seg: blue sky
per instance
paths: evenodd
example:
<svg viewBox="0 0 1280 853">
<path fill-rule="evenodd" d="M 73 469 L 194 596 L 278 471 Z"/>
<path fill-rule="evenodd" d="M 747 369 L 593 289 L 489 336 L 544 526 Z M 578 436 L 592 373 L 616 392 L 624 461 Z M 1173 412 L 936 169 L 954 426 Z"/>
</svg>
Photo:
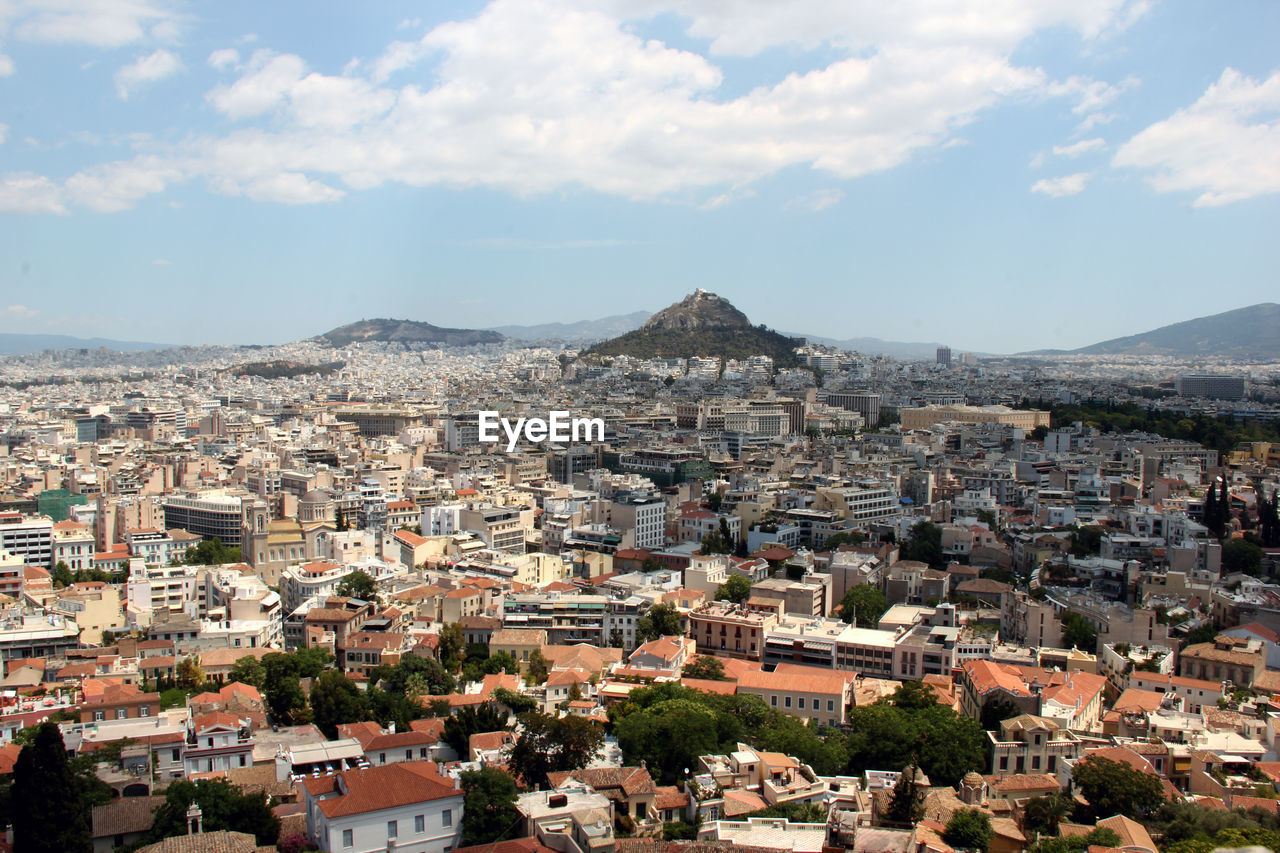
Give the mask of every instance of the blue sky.
<svg viewBox="0 0 1280 853">
<path fill-rule="evenodd" d="M 891 4 L 845 0 L 495 0 L 489 3 L 169 2 L 162 0 L 0 0 L 0 332 L 46 332 L 182 343 L 270 343 L 306 337 L 360 317 L 395 316 L 465 327 L 584 319 L 664 306 L 700 286 L 728 297 L 758 323 L 819 336 L 930 340 L 990 352 L 1075 346 L 1278 297 L 1280 203 L 1280 3 L 1199 4 L 1134 0 L 904 0 Z"/>
</svg>

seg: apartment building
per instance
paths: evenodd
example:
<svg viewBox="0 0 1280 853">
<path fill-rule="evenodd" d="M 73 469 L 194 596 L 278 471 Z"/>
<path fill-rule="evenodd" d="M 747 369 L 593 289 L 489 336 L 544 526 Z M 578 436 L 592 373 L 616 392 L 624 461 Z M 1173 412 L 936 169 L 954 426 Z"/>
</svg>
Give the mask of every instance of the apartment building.
<svg viewBox="0 0 1280 853">
<path fill-rule="evenodd" d="M 354 769 L 303 779 L 299 784 L 306 816 L 308 839 L 321 849 L 344 853 L 371 853 L 393 849 L 401 853 L 447 853 L 460 845 L 463 795 L 457 779 L 441 776 L 432 762 L 410 761 L 360 769 Z"/>
<path fill-rule="evenodd" d="M 776 614 L 722 602 L 713 602 L 691 611 L 687 615 L 690 635 L 704 653 L 712 654 L 718 657 L 727 657 L 758 661 L 762 659 L 765 633 L 777 625 L 778 619 Z"/>
<path fill-rule="evenodd" d="M 824 725 L 843 725 L 852 700 L 853 678 L 844 673 L 838 673 L 805 666 L 787 666 L 772 672 L 747 670 L 738 677 L 736 692 L 758 695 L 771 707 L 792 715 Z"/>
<path fill-rule="evenodd" d="M 28 565 L 50 568 L 54 567 L 54 523 L 50 518 L 25 516 L 19 512 L 0 512 L 0 550 L 21 558 Z"/>
<path fill-rule="evenodd" d="M 1074 764 L 1084 752 L 1084 742 L 1073 732 L 1064 728 L 1055 720 L 1028 714 L 1023 714 L 1001 722 L 999 732 L 986 732 L 990 745 L 991 764 L 989 772 L 993 774 L 1057 774 L 1064 764 Z"/>
</svg>

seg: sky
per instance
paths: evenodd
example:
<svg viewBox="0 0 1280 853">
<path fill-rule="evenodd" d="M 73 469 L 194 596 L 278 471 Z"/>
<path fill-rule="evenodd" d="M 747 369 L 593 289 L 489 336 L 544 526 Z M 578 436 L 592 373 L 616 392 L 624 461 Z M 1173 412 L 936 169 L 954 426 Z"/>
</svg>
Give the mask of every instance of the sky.
<svg viewBox="0 0 1280 853">
<path fill-rule="evenodd" d="M 797 334 L 949 343 L 954 349 L 999 352 L 1076 346 L 1261 302 L 1280 301 L 1280 3 L 1123 0 L 526 0 L 349 3 L 146 0 L 0 0 L 0 332 L 39 332 L 175 343 L 282 343 L 366 317 L 397 317 L 467 328 L 580 320 L 663 307 L 701 286 L 731 300 L 755 322 Z"/>
</svg>

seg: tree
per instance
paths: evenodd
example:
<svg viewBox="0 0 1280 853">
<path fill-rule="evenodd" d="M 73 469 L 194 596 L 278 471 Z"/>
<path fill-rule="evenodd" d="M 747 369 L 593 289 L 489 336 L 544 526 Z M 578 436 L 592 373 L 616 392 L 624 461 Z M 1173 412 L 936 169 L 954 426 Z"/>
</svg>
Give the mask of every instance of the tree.
<svg viewBox="0 0 1280 853">
<path fill-rule="evenodd" d="M 828 551 L 834 551 L 844 545 L 859 545 L 864 544 L 867 538 L 866 534 L 860 531 L 847 531 L 845 532 L 837 533 L 827 538 L 823 544 L 823 548 Z"/>
<path fill-rule="evenodd" d="M 644 616 L 638 618 L 636 626 L 636 636 L 642 642 L 647 642 L 663 636 L 680 636 L 684 633 L 679 613 L 674 606 L 666 603 L 658 603 L 651 606 Z"/>
<path fill-rule="evenodd" d="M 856 617 L 856 626 L 874 628 L 888 608 L 887 598 L 881 590 L 868 584 L 859 584 L 848 589 L 841 602 L 840 617 L 843 621 L 853 623 Z"/>
<path fill-rule="evenodd" d="M 66 563 L 61 560 L 57 562 L 51 575 L 52 582 L 55 588 L 63 588 L 71 585 L 74 581 L 74 576 Z"/>
<path fill-rule="evenodd" d="M 1092 757 L 1078 763 L 1072 770 L 1073 784 L 1090 804 L 1087 811 L 1093 822 L 1100 818 L 1121 814 L 1140 820 L 1153 812 L 1165 802 L 1163 787 L 1158 777 L 1135 769 L 1126 764 L 1104 758 Z"/>
<path fill-rule="evenodd" d="M 373 682 L 385 682 L 386 689 L 394 693 L 410 693 L 412 688 L 419 690 L 419 695 L 427 695 L 438 696 L 452 693 L 457 685 L 452 675 L 447 672 L 439 661 L 433 658 L 410 654 L 403 657 L 399 663 L 393 666 L 384 665 L 375 670 L 372 677 Z"/>
<path fill-rule="evenodd" d="M 376 601 L 376 583 L 372 576 L 362 570 L 357 569 L 345 576 L 337 586 L 335 591 L 338 596 L 353 598 L 363 601 Z"/>
<path fill-rule="evenodd" d="M 1069 797 L 1059 793 L 1029 798 L 1024 807 L 1024 831 L 1029 838 L 1032 833 L 1051 836 L 1057 834 L 1059 824 L 1069 816 L 1074 805 Z"/>
<path fill-rule="evenodd" d="M 468 760 L 470 737 L 474 734 L 499 731 L 506 728 L 508 723 L 508 713 L 492 703 L 485 703 L 477 707 L 463 707 L 446 719 L 442 735 L 442 739 L 451 746 L 463 761 Z"/>
<path fill-rule="evenodd" d="M 1097 631 L 1093 624 L 1082 614 L 1071 612 L 1062 617 L 1062 641 L 1065 647 L 1073 647 L 1085 652 L 1093 653 L 1097 647 Z"/>
<path fill-rule="evenodd" d="M 1001 696 L 988 699 L 981 708 L 979 721 L 984 731 L 1000 731 L 1000 722 L 1020 715 L 1022 711 L 1017 705 L 1007 698 Z"/>
<path fill-rule="evenodd" d="M 185 835 L 187 831 L 186 812 L 194 801 L 201 809 L 204 832 L 227 831 L 250 833 L 255 836 L 258 845 L 275 845 L 280 831 L 280 820 L 272 812 L 265 792 L 244 793 L 224 778 L 200 780 L 197 784 L 186 780 L 173 780 L 165 791 L 165 802 L 156 809 L 154 823 L 147 837 L 148 843 L 156 843 L 165 838 Z"/>
<path fill-rule="evenodd" d="M 199 665 L 195 658 L 188 657 L 180 661 L 176 668 L 177 682 L 179 687 L 188 691 L 197 689 L 206 682 L 205 672 Z"/>
<path fill-rule="evenodd" d="M 960 809 L 953 813 L 945 828 L 943 839 L 946 843 L 954 847 L 961 847 L 986 851 L 994 835 L 989 814 L 977 809 Z"/>
<path fill-rule="evenodd" d="M 517 795 L 515 781 L 507 772 L 495 767 L 485 767 L 477 771 L 462 772 L 460 779 L 464 795 L 462 825 L 462 845 L 467 846 L 493 843 L 511 838 L 521 817 L 515 805 Z"/>
<path fill-rule="evenodd" d="M 366 705 L 360 689 L 339 670 L 330 670 L 323 673 L 315 680 L 310 693 L 310 702 L 315 725 L 330 739 L 337 737 L 337 725 L 361 721 L 366 717 Z"/>
<path fill-rule="evenodd" d="M 349 526 L 346 520 L 344 512 L 341 506 L 336 507 L 336 513 L 335 528 L 337 532 L 344 532 L 348 530 Z"/>
<path fill-rule="evenodd" d="M 907 682 L 891 697 L 872 704 L 854 708 L 849 715 L 846 745 L 849 753 L 848 772 L 860 776 L 866 769 L 884 769 L 905 767 L 908 763 L 917 762 L 934 784 L 956 785 L 969 770 L 980 770 L 987 765 L 986 752 L 987 736 L 977 721 L 957 714 L 949 707 L 938 704 L 924 686 L 917 682 Z"/>
<path fill-rule="evenodd" d="M 903 826 L 909 826 L 919 821 L 923 815 L 923 797 L 917 779 L 918 768 L 914 764 L 907 767 L 896 782 L 885 812 L 886 821 Z"/>
<path fill-rule="evenodd" d="M 450 673 L 459 671 L 464 657 L 466 645 L 461 624 L 455 622 L 444 625 L 439 632 L 437 652 L 440 661 Z"/>
<path fill-rule="evenodd" d="M 1112 830 L 1105 828 L 1097 828 L 1082 836 L 1070 836 L 1046 838 L 1042 838 L 1030 848 L 1031 853 L 1083 853 L 1093 847 L 1116 848 L 1123 844 L 1120 836 Z"/>
<path fill-rule="evenodd" d="M 900 553 L 901 559 L 923 562 L 935 568 L 940 568 L 943 564 L 943 556 L 941 544 L 941 530 L 935 525 L 927 521 L 922 521 L 913 526 L 901 546 Z"/>
<path fill-rule="evenodd" d="M 703 554 L 729 554 L 733 551 L 735 544 L 726 519 L 721 516 L 718 529 L 705 534 L 701 541 L 701 550 Z"/>
<path fill-rule="evenodd" d="M 598 723 L 579 716 L 556 717 L 536 712 L 529 712 L 519 716 L 520 736 L 510 756 L 510 767 L 530 786 L 547 784 L 547 775 L 553 772 L 570 771 L 582 768 L 596 756 L 604 739 L 604 730 Z"/>
<path fill-rule="evenodd" d="M 68 759 L 62 736 L 57 724 L 46 722 L 39 727 L 30 743 L 22 747 L 14 766 L 12 794 L 12 821 L 15 849 L 23 851 L 58 853 L 62 851 L 92 849 L 92 839 L 83 801 L 78 794 L 79 789 Z"/>
<path fill-rule="evenodd" d="M 242 558 L 239 548 L 226 548 L 218 537 L 202 541 L 185 552 L 183 562 L 188 565 L 220 565 L 241 562 Z"/>
<path fill-rule="evenodd" d="M 262 688 L 265 684 L 266 668 L 256 656 L 246 655 L 236 660 L 231 671 L 230 678 L 231 682 L 238 682 L 258 688 Z"/>
<path fill-rule="evenodd" d="M 699 655 L 684 665 L 682 669 L 682 678 L 721 681 L 727 680 L 723 662 L 716 657 L 705 655 Z"/>
<path fill-rule="evenodd" d="M 742 603 L 749 597 L 752 586 L 750 579 L 742 575 L 735 574 L 728 577 L 725 583 L 721 584 L 717 590 L 716 599 L 728 601 L 735 603 Z"/>
<path fill-rule="evenodd" d="M 1242 538 L 1232 538 L 1222 546 L 1221 555 L 1221 564 L 1223 573 L 1234 573 L 1239 572 L 1256 576 L 1261 574 L 1261 563 L 1263 552 L 1262 548 L 1255 543 Z"/>
<path fill-rule="evenodd" d="M 549 662 L 542 653 L 540 649 L 535 649 L 530 654 L 527 664 L 527 676 L 530 682 L 534 684 L 545 684 L 549 674 L 550 666 Z"/>
<path fill-rule="evenodd" d="M 729 723 L 708 706 L 690 699 L 677 698 L 663 701 L 615 720 L 614 731 L 626 760 L 633 765 L 643 760 L 651 772 L 657 771 L 665 783 L 675 782 L 686 768 L 696 768 L 698 756 L 719 753 L 727 738 L 722 736 Z"/>
</svg>

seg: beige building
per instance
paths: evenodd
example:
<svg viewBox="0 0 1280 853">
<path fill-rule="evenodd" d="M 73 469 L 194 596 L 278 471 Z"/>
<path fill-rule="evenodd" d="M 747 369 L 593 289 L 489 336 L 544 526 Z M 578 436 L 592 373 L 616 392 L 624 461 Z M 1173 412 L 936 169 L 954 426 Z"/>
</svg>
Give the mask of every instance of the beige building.
<svg viewBox="0 0 1280 853">
<path fill-rule="evenodd" d="M 489 651 L 491 655 L 503 652 L 511 654 L 520 665 L 522 672 L 526 671 L 530 657 L 534 651 L 540 651 L 547 643 L 547 631 L 539 629 L 521 629 L 505 628 L 493 632 L 489 642 Z"/>
<path fill-rule="evenodd" d="M 1018 410 L 1003 406 L 930 405 L 918 408 L 905 408 L 900 411 L 903 430 L 918 429 L 927 429 L 938 423 L 951 422 L 978 424 L 1000 423 L 1030 431 L 1039 426 L 1050 427 L 1050 413 L 1042 410 Z"/>
<path fill-rule="evenodd" d="M 805 720 L 812 719 L 824 725 L 843 725 L 846 719 L 846 712 L 852 701 L 853 673 L 844 673 L 804 666 L 783 664 L 774 672 L 746 671 L 741 674 L 737 683 L 737 693 L 748 693 L 760 696 L 770 707 Z"/>
</svg>

